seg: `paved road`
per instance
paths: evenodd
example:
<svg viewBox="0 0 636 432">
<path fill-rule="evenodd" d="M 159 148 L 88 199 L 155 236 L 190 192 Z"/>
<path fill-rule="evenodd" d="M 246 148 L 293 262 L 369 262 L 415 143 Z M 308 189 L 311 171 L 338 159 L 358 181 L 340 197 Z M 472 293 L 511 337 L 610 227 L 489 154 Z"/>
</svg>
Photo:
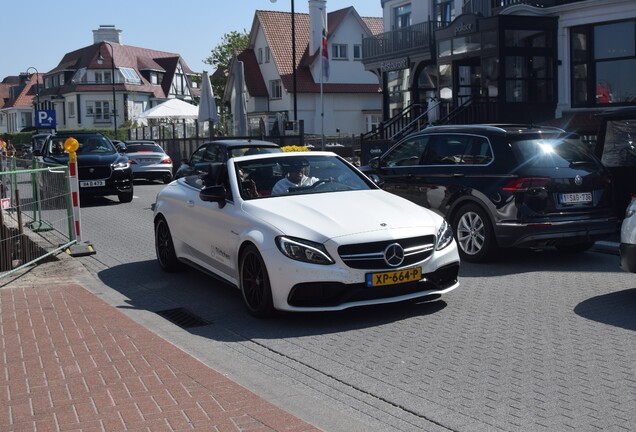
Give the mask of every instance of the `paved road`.
<svg viewBox="0 0 636 432">
<path fill-rule="evenodd" d="M 137 183 L 134 202 L 125 205 L 105 199 L 82 203 L 84 239 L 92 242 L 98 254 L 78 259 L 105 284 L 101 296 L 162 336 L 219 371 L 299 417 L 328 431 L 630 431 L 636 424 L 636 319 L 636 276 L 619 271 L 617 256 L 593 252 L 575 256 L 560 255 L 554 250 L 504 253 L 497 262 L 484 265 L 462 264 L 460 289 L 432 303 L 391 305 L 324 314 L 292 314 L 265 321 L 252 318 L 244 311 L 238 291 L 194 270 L 176 274 L 163 274 L 155 262 L 150 207 L 162 184 Z M 155 312 L 184 307 L 208 324 L 184 329 L 169 323 Z"/>
</svg>

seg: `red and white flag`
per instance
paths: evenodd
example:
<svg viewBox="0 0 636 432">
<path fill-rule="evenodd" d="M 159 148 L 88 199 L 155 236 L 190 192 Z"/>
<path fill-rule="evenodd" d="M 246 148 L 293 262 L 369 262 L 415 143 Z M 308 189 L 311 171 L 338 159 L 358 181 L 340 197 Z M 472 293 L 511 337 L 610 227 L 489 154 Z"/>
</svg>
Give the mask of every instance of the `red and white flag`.
<svg viewBox="0 0 636 432">
<path fill-rule="evenodd" d="M 327 34 L 326 25 L 323 25 L 322 36 L 321 52 L 323 72 L 323 79 L 328 82 L 329 76 L 329 58 L 328 53 Z"/>
</svg>

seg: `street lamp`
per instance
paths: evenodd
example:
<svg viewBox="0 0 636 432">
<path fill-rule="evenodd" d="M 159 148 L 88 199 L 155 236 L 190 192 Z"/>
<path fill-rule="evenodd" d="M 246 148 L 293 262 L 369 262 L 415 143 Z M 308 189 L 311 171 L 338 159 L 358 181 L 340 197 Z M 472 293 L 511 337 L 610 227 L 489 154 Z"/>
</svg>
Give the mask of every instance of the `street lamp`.
<svg viewBox="0 0 636 432">
<path fill-rule="evenodd" d="M 111 51 L 111 78 L 112 86 L 113 108 L 113 113 L 114 131 L 115 139 L 117 139 L 117 117 L 116 100 L 115 77 L 114 51 L 113 47 L 109 42 L 103 41 L 103 43 L 109 46 Z M 104 61 L 104 58 L 101 52 L 101 45 L 99 51 L 99 55 L 97 59 L 97 63 L 101 65 Z"/>
<path fill-rule="evenodd" d="M 294 120 L 297 121 L 297 103 L 296 80 L 296 44 L 295 23 L 295 19 L 294 0 L 291 0 L 291 21 L 292 43 L 292 82 L 293 98 L 293 102 Z M 271 3 L 276 3 L 277 0 L 270 0 Z"/>
<path fill-rule="evenodd" d="M 30 67 L 26 69 L 27 79 L 28 80 L 30 81 L 32 75 L 33 74 L 29 75 L 29 72 L 32 68 L 35 72 L 36 76 L 36 111 L 40 108 L 39 87 L 39 74 L 38 70 L 34 67 Z M 37 126 L 38 122 L 36 117 L 36 132 L 39 132 L 39 128 Z M 37 112 L 36 115 L 37 117 Z"/>
</svg>

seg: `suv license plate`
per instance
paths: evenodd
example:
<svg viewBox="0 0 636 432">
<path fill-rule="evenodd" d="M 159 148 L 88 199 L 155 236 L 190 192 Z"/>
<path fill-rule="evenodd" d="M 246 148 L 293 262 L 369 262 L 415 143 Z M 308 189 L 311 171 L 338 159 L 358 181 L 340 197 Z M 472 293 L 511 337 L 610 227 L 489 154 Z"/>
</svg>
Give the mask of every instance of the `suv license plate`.
<svg viewBox="0 0 636 432">
<path fill-rule="evenodd" d="M 592 201 L 592 193 L 588 192 L 584 192 L 582 193 L 572 193 L 560 194 L 560 203 L 564 204 L 588 203 Z"/>
<path fill-rule="evenodd" d="M 79 181 L 80 187 L 96 187 L 105 186 L 105 180 L 93 180 L 89 181 Z"/>
<path fill-rule="evenodd" d="M 419 281 L 422 275 L 422 271 L 421 267 L 416 267 L 407 269 L 395 271 L 376 273 L 370 273 L 366 274 L 366 283 L 367 287 L 383 286 L 411 282 Z"/>
</svg>

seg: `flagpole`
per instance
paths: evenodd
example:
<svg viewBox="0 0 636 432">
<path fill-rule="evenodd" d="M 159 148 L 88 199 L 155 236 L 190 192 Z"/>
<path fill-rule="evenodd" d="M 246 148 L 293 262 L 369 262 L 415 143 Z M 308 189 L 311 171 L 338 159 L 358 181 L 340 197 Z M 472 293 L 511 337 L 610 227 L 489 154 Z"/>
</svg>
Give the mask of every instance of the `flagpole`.
<svg viewBox="0 0 636 432">
<path fill-rule="evenodd" d="M 321 112 L 321 150 L 325 151 L 325 146 L 324 125 L 324 102 L 323 89 L 324 67 L 324 58 L 321 54 L 321 69 L 320 90 Z"/>
<path fill-rule="evenodd" d="M 322 31 L 320 49 L 321 66 L 320 85 L 320 92 L 321 114 L 321 150 L 324 151 L 325 149 L 324 121 L 324 98 L 323 87 L 325 67 L 325 52 L 323 51 L 327 49 L 325 41 L 327 36 L 326 15 L 325 11 L 321 8 Z"/>
</svg>

